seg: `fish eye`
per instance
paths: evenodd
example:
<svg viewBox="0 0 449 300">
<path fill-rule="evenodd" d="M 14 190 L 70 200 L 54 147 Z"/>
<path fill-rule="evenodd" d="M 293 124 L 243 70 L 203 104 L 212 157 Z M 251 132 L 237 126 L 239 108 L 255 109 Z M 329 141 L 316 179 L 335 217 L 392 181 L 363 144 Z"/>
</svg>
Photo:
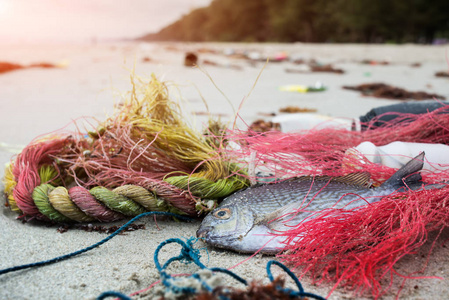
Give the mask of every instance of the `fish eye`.
<svg viewBox="0 0 449 300">
<path fill-rule="evenodd" d="M 220 219 L 229 219 L 231 215 L 231 212 L 229 208 L 223 208 L 218 210 L 212 215 Z"/>
</svg>

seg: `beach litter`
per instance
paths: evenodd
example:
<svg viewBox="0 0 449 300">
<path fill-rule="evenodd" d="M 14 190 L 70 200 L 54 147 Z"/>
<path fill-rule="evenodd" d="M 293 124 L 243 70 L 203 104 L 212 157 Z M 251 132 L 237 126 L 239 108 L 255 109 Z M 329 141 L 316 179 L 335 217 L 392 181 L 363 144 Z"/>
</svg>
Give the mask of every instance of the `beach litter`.
<svg viewBox="0 0 449 300">
<path fill-rule="evenodd" d="M 292 92 L 304 93 L 315 92 L 319 92 L 326 91 L 326 87 L 320 82 L 316 82 L 315 85 L 311 86 L 301 85 L 284 85 L 279 87 L 280 92 L 281 91 Z"/>
<path fill-rule="evenodd" d="M 446 171 L 449 166 L 448 162 L 449 152 L 449 146 L 444 144 L 420 143 L 403 142 L 397 141 L 381 146 L 377 146 L 369 141 L 365 141 L 355 147 L 348 150 L 354 155 L 359 155 L 361 160 L 366 159 L 373 163 L 382 165 L 398 169 L 402 167 L 409 161 L 409 157 L 414 157 L 423 151 L 426 155 L 422 169 L 427 171 L 434 172 Z"/>
<path fill-rule="evenodd" d="M 185 54 L 184 65 L 184 66 L 191 67 L 193 67 L 197 65 L 198 61 L 198 55 L 192 52 L 188 52 Z"/>
<path fill-rule="evenodd" d="M 192 237 L 185 240 L 178 238 L 170 238 L 159 244 L 155 251 L 153 259 L 161 280 L 152 284 L 146 289 L 135 292 L 129 296 L 117 291 L 107 291 L 98 296 L 98 300 L 110 297 L 117 297 L 124 300 L 131 300 L 133 296 L 143 295 L 149 292 L 153 292 L 153 296 L 162 299 L 221 299 L 291 299 L 308 297 L 312 299 L 325 300 L 321 296 L 305 291 L 296 275 L 282 263 L 272 260 L 267 263 L 266 270 L 270 283 L 265 285 L 254 280 L 250 282 L 231 271 L 220 267 L 207 268 L 201 261 L 200 249 L 195 248 L 194 245 L 198 240 Z M 163 215 L 172 216 L 185 221 L 190 221 L 187 217 L 164 212 L 146 212 L 132 219 L 112 232 L 109 236 L 90 246 L 52 259 L 12 267 L 0 270 L 0 276 L 16 271 L 40 267 L 60 262 L 74 257 L 99 247 L 124 231 L 131 231 L 135 228 L 141 228 L 133 224 L 137 220 L 150 215 Z M 187 264 L 193 263 L 200 269 L 192 274 L 186 274 L 182 277 L 169 274 L 168 269 L 172 263 L 179 261 Z M 171 257 L 162 265 L 159 260 L 159 255 L 162 249 L 169 244 L 179 244 L 181 248 L 179 255 Z M 284 287 L 285 280 L 279 276 L 275 279 L 272 273 L 272 265 L 277 266 L 289 276 L 295 283 L 297 290 Z M 248 288 L 246 289 L 238 288 L 234 285 L 227 285 L 218 274 L 227 275 Z M 162 282 L 162 286 L 155 285 Z"/>
<path fill-rule="evenodd" d="M 445 108 L 449 103 L 445 101 L 427 100 L 421 101 L 410 101 L 394 104 L 376 107 L 367 112 L 366 114 L 354 120 L 358 125 L 356 126 L 362 130 L 370 130 L 385 126 L 390 122 L 394 122 L 397 124 L 410 122 L 418 117 L 423 117 L 430 112 L 434 112 L 436 114 L 447 114 L 449 111 Z"/>
<path fill-rule="evenodd" d="M 196 216 L 213 209 L 218 199 L 229 193 L 247 186 L 248 182 L 240 168 L 224 156 L 225 152 L 218 151 L 217 145 L 221 145 L 219 136 L 213 137 L 217 144 L 211 144 L 201 134 L 190 128 L 182 121 L 178 106 L 168 98 L 166 86 L 153 77 L 149 83 L 134 78 L 133 83 L 134 88 L 116 114 L 88 132 L 57 132 L 38 138 L 25 147 L 11 162 L 5 170 L 5 192 L 8 206 L 25 220 L 34 218 L 45 221 L 60 222 L 90 222 L 94 220 L 102 222 L 109 222 L 138 215 L 146 211 L 166 211 Z"/>
<path fill-rule="evenodd" d="M 279 112 L 284 113 L 301 113 L 312 112 L 316 112 L 317 110 L 318 109 L 306 108 L 295 106 L 288 106 L 279 109 Z"/>
<path fill-rule="evenodd" d="M 315 284 L 329 282 L 335 284 L 334 288 L 344 285 L 360 294 L 368 292 L 375 298 L 382 297 L 391 286 L 387 283 L 398 277 L 404 280 L 415 278 L 412 274 L 402 273 L 394 267 L 400 259 L 416 252 L 427 242 L 435 246 L 435 235 L 428 235 L 433 231 L 437 238 L 447 226 L 449 219 L 449 211 L 446 207 L 449 196 L 449 191 L 445 183 L 449 179 L 448 160 L 437 163 L 438 172 L 429 171 L 421 172 L 422 182 L 426 184 L 442 184 L 442 188 L 415 190 L 407 189 L 402 193 L 384 196 L 382 200 L 355 209 L 333 208 L 324 209 L 305 221 L 263 237 L 267 239 L 280 236 L 284 237 L 283 252 L 277 256 L 289 266 L 293 266 L 303 276 L 310 276 Z M 299 176 L 322 176 L 337 177 L 352 174 L 370 174 L 370 184 L 375 187 L 381 185 L 398 170 L 384 165 L 371 162 L 362 155 L 356 155 L 348 149 L 353 149 L 367 140 L 378 147 L 398 141 L 412 143 L 449 144 L 449 106 L 443 105 L 435 110 L 421 114 L 397 113 L 396 117 L 380 126 L 369 129 L 369 125 L 374 123 L 388 113 L 373 118 L 365 126 L 366 130 L 350 130 L 338 127 L 329 127 L 301 131 L 297 133 L 282 133 L 278 131 L 272 131 L 250 136 L 243 132 L 234 136 L 227 136 L 229 141 L 243 140 L 246 147 L 236 148 L 227 150 L 237 152 L 235 157 L 251 157 L 251 174 L 258 174 L 258 168 L 281 184 Z M 301 209 L 291 211 L 285 218 L 294 217 L 303 210 L 308 211 L 308 207 L 305 202 Z M 216 209 L 215 214 L 224 218 L 229 215 L 226 211 L 219 215 Z M 408 179 L 417 180 L 419 175 L 412 175 Z M 414 158 L 401 153 L 403 157 Z M 427 161 L 419 158 L 418 161 Z"/>
<path fill-rule="evenodd" d="M 305 292 L 297 277 L 283 264 L 273 260 L 268 262 L 266 268 L 267 275 L 271 284 L 265 285 L 254 281 L 250 284 L 245 279 L 226 269 L 218 267 L 207 268 L 200 260 L 201 256 L 198 249 L 193 248 L 194 239 L 190 238 L 185 242 L 180 239 L 169 239 L 159 245 L 154 254 L 154 260 L 164 286 L 156 290 L 155 295 L 167 299 L 187 299 L 190 295 L 190 299 L 230 299 L 290 299 L 307 297 L 311 299 L 316 299 L 323 300 L 324 298 L 315 294 Z M 184 261 L 187 263 L 193 263 L 201 269 L 191 275 L 182 278 L 171 276 L 167 271 L 168 267 L 175 261 Z M 158 255 L 164 246 L 172 243 L 178 243 L 182 248 L 179 256 L 171 258 L 161 266 Z M 282 287 L 285 282 L 279 277 L 275 279 L 272 274 L 271 268 L 273 264 L 282 269 L 296 284 L 297 290 Z M 231 277 L 245 286 L 250 287 L 247 289 L 236 288 L 235 285 L 225 285 L 216 274 L 223 274 Z"/>
<path fill-rule="evenodd" d="M 365 96 L 380 98 L 399 100 L 408 100 L 412 99 L 416 100 L 439 99 L 446 99 L 444 96 L 436 94 L 430 94 L 426 92 L 420 91 L 414 92 L 408 91 L 402 88 L 392 86 L 387 84 L 381 83 L 368 83 L 366 84 L 362 84 L 355 86 L 343 86 L 343 89 L 359 91 Z"/>
<path fill-rule="evenodd" d="M 330 64 L 322 65 L 316 64 L 310 66 L 312 72 L 327 72 L 332 73 L 341 74 L 345 73 L 345 71 L 341 69 L 335 68 L 331 65 Z"/>
<path fill-rule="evenodd" d="M 306 130 L 314 129 L 331 128 L 344 128 L 350 130 L 352 129 L 354 123 L 352 119 L 331 117 L 325 115 L 314 113 L 302 112 L 296 113 L 282 114 L 275 116 L 270 121 L 275 124 L 279 124 L 277 129 L 285 133 L 292 132 L 298 132 Z"/>
<path fill-rule="evenodd" d="M 377 65 L 385 66 L 386 65 L 390 65 L 390 62 L 386 60 L 375 60 L 365 59 L 360 62 L 362 64 L 366 64 L 374 66 Z"/>
<path fill-rule="evenodd" d="M 0 62 L 0 74 L 22 69 L 35 68 L 58 68 L 63 67 L 63 64 L 56 65 L 51 63 L 43 62 L 39 63 L 35 63 L 27 65 L 23 65 L 14 63 L 4 62 Z"/>
<path fill-rule="evenodd" d="M 322 65 L 315 62 L 313 62 L 308 64 L 303 64 L 295 68 L 287 68 L 286 67 L 285 72 L 290 73 L 302 73 L 319 72 L 323 72 L 340 74 L 344 74 L 346 72 L 342 69 L 334 68 L 331 64 Z M 297 63 L 295 64 L 301 64 L 299 63 L 295 62 Z"/>
<path fill-rule="evenodd" d="M 258 119 L 251 123 L 252 124 L 248 127 L 251 132 L 260 133 L 266 132 L 274 130 L 280 130 L 280 126 L 279 123 L 268 121 L 262 119 Z"/>
<path fill-rule="evenodd" d="M 287 133 L 271 130 L 260 133 L 250 129 L 241 130 L 209 125 L 208 135 L 200 134 L 187 126 L 177 105 L 169 99 L 167 86 L 153 77 L 147 81 L 132 77 L 132 89 L 118 111 L 111 117 L 86 131 L 56 132 L 35 139 L 12 160 L 5 171 L 6 206 L 17 212 L 24 221 L 35 219 L 52 223 L 110 221 L 135 217 L 130 222 L 147 215 L 166 215 L 181 219 L 185 215 L 198 218 L 211 211 L 218 217 L 227 218 L 228 210 L 214 210 L 222 199 L 270 176 L 274 185 L 308 175 L 309 181 L 327 176 L 329 181 L 334 177 L 346 178 L 351 174 L 368 174 L 370 186 L 381 187 L 390 177 L 397 178 L 419 169 L 417 163 L 426 160 L 423 154 L 412 160 L 413 169 L 394 176 L 397 170 L 386 165 L 374 163 L 360 155 L 354 155 L 353 149 L 365 141 L 380 147 L 398 141 L 410 143 L 449 144 L 449 106 L 444 105 L 424 113 L 397 112 L 394 119 L 382 122 L 388 112 L 372 116 L 357 129 L 353 129 L 353 120 L 347 120 L 343 126 L 314 127 L 295 133 Z M 405 182 L 404 192 L 384 195 L 381 201 L 350 209 L 331 207 L 320 211 L 306 221 L 291 225 L 286 232 L 272 232 L 272 237 L 284 236 L 282 252 L 276 256 L 301 275 L 308 275 L 314 283 L 330 283 L 334 285 L 330 293 L 337 287 L 345 286 L 360 294 L 371 293 L 374 298 L 382 296 L 390 288 L 393 278 L 412 279 L 414 274 L 403 274 L 394 268 L 399 259 L 417 251 L 427 242 L 436 242 L 428 234 L 434 232 L 438 238 L 449 221 L 448 188 L 412 190 L 406 187 L 421 181 L 418 175 L 411 174 Z M 449 180 L 449 172 L 444 168 L 438 172 L 421 172 L 422 181 L 432 186 Z M 367 176 L 358 175 L 358 183 L 367 183 Z M 76 255 L 89 251 L 82 248 Z M 293 208 L 290 214 L 299 212 L 297 208 Z M 381 120 L 381 125 L 370 126 Z M 56 257 L 50 263 L 62 260 Z M 73 254 L 61 257 L 69 259 Z M 118 235 L 124 228 L 113 233 Z M 95 245 L 104 243 L 109 237 Z M 16 270 L 28 267 L 10 268 Z"/>
<path fill-rule="evenodd" d="M 439 71 L 441 72 L 436 72 L 435 75 L 437 77 L 449 77 L 449 72 L 445 71 Z"/>
<path fill-rule="evenodd" d="M 310 113 L 306 111 L 293 112 L 290 114 L 272 115 L 271 122 L 279 125 L 272 130 L 280 130 L 283 132 L 297 132 L 314 129 L 321 129 L 327 127 L 359 131 L 370 130 L 384 126 L 393 120 L 395 123 L 408 122 L 416 117 L 416 115 L 422 115 L 436 110 L 440 113 L 445 114 L 449 112 L 446 110 L 438 110 L 447 105 L 447 101 L 424 100 L 422 101 L 411 101 L 376 107 L 372 109 L 358 118 L 344 118 L 332 117 L 315 113 Z"/>
<path fill-rule="evenodd" d="M 301 235 L 293 237 L 288 235 L 288 231 L 292 228 L 310 221 L 321 212 L 329 209 L 353 211 L 365 206 L 378 202 L 384 197 L 391 197 L 410 190 L 426 190 L 446 187 L 446 184 L 424 185 L 421 181 L 421 176 L 410 176 L 423 169 L 424 151 L 405 164 L 381 185 L 375 188 L 370 188 L 369 173 L 350 173 L 346 175 L 337 177 L 317 176 L 312 177 L 308 176 L 293 178 L 276 183 L 261 185 L 256 185 L 235 193 L 225 198 L 218 207 L 204 218 L 197 232 L 197 237 L 202 239 L 207 243 L 216 247 L 227 249 L 242 253 L 253 253 L 276 254 L 282 252 L 284 248 L 290 246 L 286 241 L 300 245 Z M 444 153 L 449 153 L 447 148 Z M 431 148 L 428 146 L 422 150 Z"/>
<path fill-rule="evenodd" d="M 202 61 L 202 64 L 204 65 L 215 66 L 213 67 L 227 68 L 237 70 L 242 70 L 243 68 L 242 66 L 234 64 L 223 64 L 210 60 L 206 59 Z"/>
</svg>

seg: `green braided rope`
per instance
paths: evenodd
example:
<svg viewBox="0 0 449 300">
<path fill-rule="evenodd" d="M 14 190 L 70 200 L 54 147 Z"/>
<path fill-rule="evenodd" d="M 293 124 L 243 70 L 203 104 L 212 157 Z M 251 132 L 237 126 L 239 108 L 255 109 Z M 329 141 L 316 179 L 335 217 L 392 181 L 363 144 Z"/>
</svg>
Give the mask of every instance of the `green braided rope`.
<svg viewBox="0 0 449 300">
<path fill-rule="evenodd" d="M 48 195 L 55 188 L 49 184 L 41 184 L 34 189 L 32 195 L 35 204 L 41 213 L 46 216 L 51 220 L 58 222 L 69 222 L 73 220 L 65 216 L 55 209 L 50 203 Z"/>
<path fill-rule="evenodd" d="M 226 196 L 247 186 L 246 180 L 236 177 L 230 177 L 226 179 L 220 179 L 215 182 L 209 180 L 201 177 L 189 176 L 173 176 L 168 178 L 164 179 L 164 181 L 177 187 L 184 190 L 188 190 L 192 195 L 202 198 L 213 199 L 221 198 Z"/>
<path fill-rule="evenodd" d="M 89 191 L 95 198 L 103 203 L 112 210 L 117 211 L 121 213 L 126 216 L 136 216 L 142 213 L 146 212 L 145 208 L 133 201 L 129 199 L 124 196 L 117 194 L 111 191 L 104 187 L 99 186 L 93 188 Z"/>
<path fill-rule="evenodd" d="M 151 191 L 149 191 L 144 188 L 140 186 L 132 185 L 124 185 L 114 189 L 113 192 L 135 201 L 149 211 L 167 211 L 168 207 L 167 203 L 162 200 L 158 199 L 155 193 Z"/>
<path fill-rule="evenodd" d="M 95 218 L 91 217 L 86 214 L 76 206 L 74 202 L 70 201 L 70 197 L 66 188 L 62 186 L 58 186 L 49 193 L 49 201 L 53 208 L 60 212 L 60 213 L 73 220 L 79 222 L 88 222 L 95 221 Z"/>
<path fill-rule="evenodd" d="M 111 190 L 100 186 L 92 188 L 89 193 L 110 209 L 121 213 L 126 216 L 135 216 L 148 211 L 170 211 L 174 210 L 179 211 L 158 197 L 153 191 L 149 191 L 142 187 L 134 185 L 125 185 Z M 206 212 L 214 208 L 216 204 L 216 200 L 211 200 L 221 198 L 247 186 L 246 180 L 242 177 L 234 176 L 214 182 L 200 177 L 190 176 L 185 176 L 175 176 L 167 178 L 164 181 L 180 189 L 188 191 L 194 196 L 202 198 L 200 199 L 196 208 L 200 212 Z M 46 216 L 51 220 L 57 222 L 68 222 L 72 221 L 83 222 L 93 221 L 93 219 L 81 212 L 77 206 L 71 201 L 66 189 L 61 186 L 56 188 L 49 184 L 42 184 L 35 188 L 32 194 L 33 201 L 41 213 Z M 55 177 L 56 172 L 52 166 L 40 169 L 40 174 L 42 182 L 47 182 Z"/>
</svg>

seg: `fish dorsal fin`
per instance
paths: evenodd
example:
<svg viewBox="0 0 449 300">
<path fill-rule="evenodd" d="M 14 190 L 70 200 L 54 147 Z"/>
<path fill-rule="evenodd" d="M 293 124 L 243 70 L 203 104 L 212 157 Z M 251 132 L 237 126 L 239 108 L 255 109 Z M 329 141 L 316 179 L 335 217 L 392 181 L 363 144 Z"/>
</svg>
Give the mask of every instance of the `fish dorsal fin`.
<svg viewBox="0 0 449 300">
<path fill-rule="evenodd" d="M 336 177 L 332 177 L 330 181 L 335 182 L 343 183 L 348 185 L 364 187 L 370 187 L 371 183 L 370 184 L 370 179 L 371 177 L 369 172 L 359 172 L 355 173 L 351 173 L 343 176 Z"/>
<path fill-rule="evenodd" d="M 425 154 L 426 153 L 422 152 L 408 162 L 395 173 L 386 181 L 380 186 L 385 187 L 390 186 L 396 188 L 404 186 L 404 180 L 406 185 L 412 185 L 418 183 L 422 179 L 420 174 L 415 172 L 422 170 L 424 163 Z"/>
<path fill-rule="evenodd" d="M 336 182 L 345 184 L 353 186 L 365 187 L 369 188 L 371 184 L 370 181 L 370 177 L 371 177 L 369 172 L 355 172 L 357 173 L 352 173 L 342 176 L 333 177 L 329 176 L 305 176 L 297 178 L 300 180 L 304 180 L 325 181 Z"/>
</svg>

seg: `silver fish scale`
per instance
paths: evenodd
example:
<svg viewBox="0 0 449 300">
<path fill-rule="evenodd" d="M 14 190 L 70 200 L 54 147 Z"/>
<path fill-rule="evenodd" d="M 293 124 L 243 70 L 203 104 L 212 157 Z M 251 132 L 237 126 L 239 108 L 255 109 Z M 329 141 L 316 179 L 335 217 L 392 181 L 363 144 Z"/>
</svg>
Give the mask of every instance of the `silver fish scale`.
<svg viewBox="0 0 449 300">
<path fill-rule="evenodd" d="M 289 180 L 275 184 L 269 184 L 251 187 L 245 190 L 236 193 L 230 196 L 223 201 L 222 205 L 241 204 L 249 205 L 254 212 L 259 215 L 269 213 L 287 205 L 294 201 L 303 202 L 302 208 L 308 210 L 316 211 L 331 207 L 336 208 L 340 208 L 345 207 L 349 209 L 366 204 L 367 200 L 370 203 L 380 199 L 378 197 L 390 194 L 394 191 L 380 188 L 372 189 L 336 182 L 304 180 Z M 307 207 L 307 205 L 313 197 L 313 201 Z M 354 201 L 355 199 L 364 199 L 366 200 Z"/>
</svg>

